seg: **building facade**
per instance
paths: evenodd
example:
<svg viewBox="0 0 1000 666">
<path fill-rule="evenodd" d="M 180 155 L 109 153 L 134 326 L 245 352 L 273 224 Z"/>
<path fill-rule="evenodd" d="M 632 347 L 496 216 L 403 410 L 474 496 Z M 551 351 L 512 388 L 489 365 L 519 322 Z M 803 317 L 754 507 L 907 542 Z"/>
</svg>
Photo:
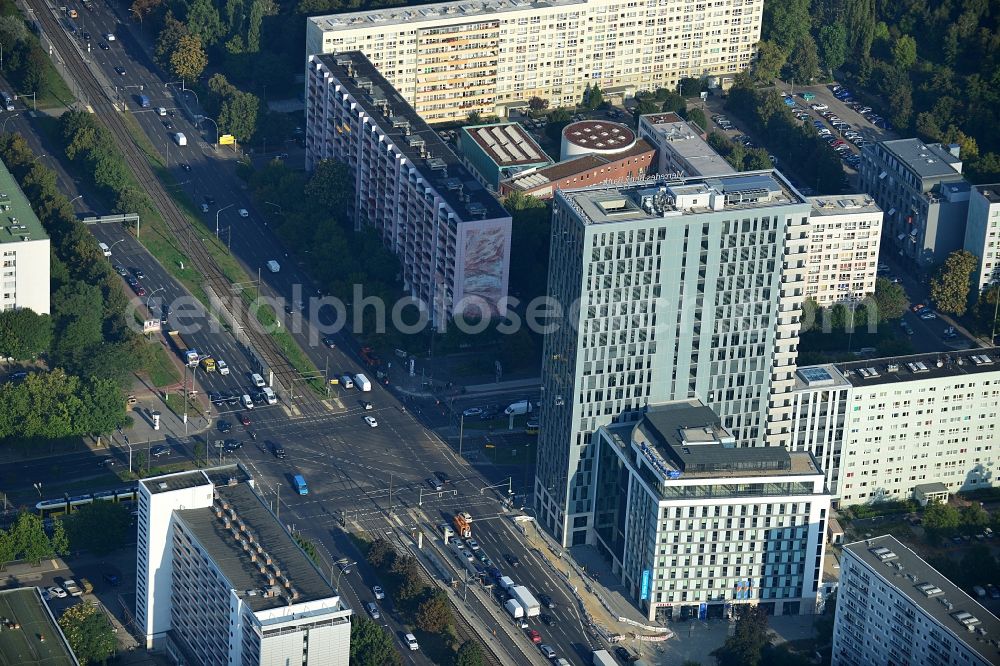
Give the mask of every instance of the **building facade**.
<svg viewBox="0 0 1000 666">
<path fill-rule="evenodd" d="M 496 192 L 501 181 L 512 177 L 521 172 L 545 167 L 552 164 L 552 160 L 519 123 L 495 123 L 484 125 L 465 126 L 458 130 L 458 148 L 461 155 L 474 174 L 478 176 L 481 182 L 492 191 Z"/>
<path fill-rule="evenodd" d="M 500 183 L 500 195 L 505 196 L 513 192 L 520 192 L 542 199 L 551 199 L 557 190 L 613 184 L 625 185 L 634 181 L 642 181 L 655 171 L 655 149 L 643 140 L 639 140 L 629 150 L 613 155 L 590 154 L 577 157 L 542 168 L 523 172 Z"/>
<path fill-rule="evenodd" d="M 705 177 L 731 175 L 736 173 L 732 166 L 707 143 L 703 129 L 690 124 L 675 113 L 660 113 L 640 116 L 638 131 L 641 137 L 657 148 L 658 154 L 657 172 L 665 176 L 674 175 L 682 177 Z"/>
<path fill-rule="evenodd" d="M 986 666 L 1000 662 L 1000 655 L 995 638 L 1000 632 L 1000 620 L 916 554 L 893 537 L 888 535 L 849 544 L 843 548 L 837 606 L 833 631 L 832 666 L 855 666 L 861 664 L 898 664 Z"/>
<path fill-rule="evenodd" d="M 312 170 L 320 160 L 335 159 L 351 167 L 356 195 L 348 210 L 358 226 L 373 226 L 385 244 L 399 259 L 405 288 L 428 308 L 432 322 L 439 323 L 457 314 L 488 318 L 505 313 L 510 259 L 511 218 L 440 139 L 359 52 L 310 57 L 307 80 L 306 121 L 306 168 Z"/>
<path fill-rule="evenodd" d="M 1000 183 L 991 185 L 977 185 L 972 187 L 966 229 L 964 248 L 979 258 L 979 266 L 973 278 L 974 294 L 978 294 L 992 284 L 1000 281 L 1000 214 Z"/>
<path fill-rule="evenodd" d="M 885 237 L 893 251 L 923 267 L 943 262 L 951 252 L 963 247 L 971 186 L 962 176 L 958 145 L 926 144 L 917 139 L 901 139 L 871 143 L 863 148 L 859 173 L 862 190 L 870 194 L 885 213 L 884 222 Z"/>
<path fill-rule="evenodd" d="M 810 207 L 778 173 L 772 171 L 670 183 L 657 179 L 625 187 L 604 187 L 558 192 L 554 200 L 548 294 L 560 304 L 564 315 L 545 337 L 542 373 L 543 397 L 539 404 L 540 430 L 534 503 L 540 521 L 564 544 L 586 543 L 592 537 L 594 448 L 590 437 L 600 427 L 617 421 L 634 422 L 648 403 L 699 397 L 719 414 L 723 426 L 745 444 L 775 443 L 788 426 L 804 283 L 806 234 Z"/>
<path fill-rule="evenodd" d="M 861 301 L 868 295 L 874 293 L 881 238 L 883 211 L 866 195 L 844 195 L 839 196 L 809 197 L 812 208 L 810 219 L 808 268 L 805 294 L 821 306 L 828 307 L 836 303 Z"/>
<path fill-rule="evenodd" d="M 637 2 L 619 0 L 459 0 L 451 2 L 311 17 L 307 23 L 307 56 L 360 50 L 428 123 L 466 120 L 469 113 L 504 116 L 506 107 L 526 104 L 533 96 L 548 100 L 552 107 L 578 105 L 587 86 L 599 86 L 608 95 L 631 94 L 638 90 L 674 89 L 681 78 L 732 74 L 749 68 L 760 34 L 763 0 L 729 0 L 697 5 L 668 0 Z"/>
<path fill-rule="evenodd" d="M 0 311 L 25 308 L 40 314 L 50 314 L 50 241 L 43 227 L 17 183 L 4 164 L 0 163 L 0 273 Z"/>
<path fill-rule="evenodd" d="M 808 452 L 789 452 L 783 447 L 739 447 L 735 438 L 721 426 L 715 413 L 696 400 L 649 406 L 639 423 L 602 426 L 596 433 L 595 531 L 598 548 L 612 561 L 612 569 L 650 620 L 731 617 L 737 606 L 754 603 L 772 615 L 814 614 L 819 598 L 830 499 L 823 475 Z"/>
<path fill-rule="evenodd" d="M 350 610 L 253 489 L 253 481 L 239 465 L 212 468 L 140 480 L 139 488 L 136 620 L 146 637 L 147 649 L 162 649 L 179 663 L 221 666 L 229 664 L 260 665 L 292 663 L 348 666 L 350 651 Z"/>
<path fill-rule="evenodd" d="M 918 486 L 940 482 L 949 492 L 968 491 L 994 486 L 1000 457 L 1000 348 L 978 349 L 802 367 L 798 370 L 793 399 L 793 432 L 789 445 L 793 450 L 810 451 L 819 462 L 836 502 L 844 506 L 888 500 L 914 499 Z"/>
</svg>

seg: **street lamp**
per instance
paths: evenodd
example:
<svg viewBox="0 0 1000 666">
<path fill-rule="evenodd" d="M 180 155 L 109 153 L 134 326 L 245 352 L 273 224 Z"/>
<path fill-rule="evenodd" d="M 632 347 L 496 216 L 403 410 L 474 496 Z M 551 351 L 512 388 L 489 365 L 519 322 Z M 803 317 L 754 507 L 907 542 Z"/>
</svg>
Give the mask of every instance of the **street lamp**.
<svg viewBox="0 0 1000 666">
<path fill-rule="evenodd" d="M 218 149 L 219 145 L 219 136 L 220 134 L 218 125 L 216 121 L 206 116 L 202 116 L 202 120 L 207 120 L 213 123 L 214 128 L 215 126 L 216 135 L 215 148 Z"/>
<path fill-rule="evenodd" d="M 147 308 L 150 308 L 153 296 L 157 293 L 164 290 L 166 286 L 161 286 L 149 294 L 147 298 Z"/>
<path fill-rule="evenodd" d="M 15 113 L 5 118 L 3 122 L 0 126 L 0 132 L 5 132 L 6 123 L 12 119 L 13 118 L 19 116 L 19 113 Z"/>
<path fill-rule="evenodd" d="M 120 243 L 125 241 L 125 239 L 123 238 L 117 241 L 116 241 L 109 247 L 108 252 L 110 253 L 116 245 Z"/>
<path fill-rule="evenodd" d="M 35 482 L 37 483 L 33 483 L 33 487 L 35 488 L 38 493 L 40 498 L 42 496 L 42 492 L 41 490 L 42 486 L 42 482 Z"/>
<path fill-rule="evenodd" d="M 221 208 L 217 211 L 216 218 L 216 228 L 215 232 L 218 239 L 219 236 L 219 217 L 222 212 L 227 209 L 232 207 L 236 204 L 234 203 Z"/>
<path fill-rule="evenodd" d="M 331 582 L 335 590 L 339 590 L 339 581 L 342 574 L 346 572 L 350 573 L 350 567 L 357 565 L 357 561 L 352 561 L 347 558 L 342 558 L 334 562 L 337 565 L 341 565 L 341 567 L 336 578 L 336 583 L 333 582 L 333 573 L 334 567 L 331 565 Z"/>
<path fill-rule="evenodd" d="M 80 195 L 79 195 L 70 200 L 69 203 L 71 205 L 77 200 L 83 198 L 84 195 L 82 194 Z"/>
</svg>

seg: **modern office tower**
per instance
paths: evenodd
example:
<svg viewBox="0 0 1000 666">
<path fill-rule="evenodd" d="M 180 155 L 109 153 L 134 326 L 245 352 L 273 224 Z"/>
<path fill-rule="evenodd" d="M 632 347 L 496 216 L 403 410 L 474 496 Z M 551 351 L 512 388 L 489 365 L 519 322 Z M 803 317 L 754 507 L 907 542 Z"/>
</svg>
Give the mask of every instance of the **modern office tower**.
<svg viewBox="0 0 1000 666">
<path fill-rule="evenodd" d="M 563 310 L 544 342 L 535 500 L 539 521 L 564 544 L 575 545 L 592 540 L 594 451 L 590 436 L 602 425 L 638 420 L 649 403 L 697 398 L 717 412 L 723 426 L 743 445 L 776 443 L 788 429 L 805 271 L 810 205 L 775 171 L 671 182 L 656 180 L 624 187 L 603 187 L 557 192 L 554 200 L 548 294 Z"/>
<path fill-rule="evenodd" d="M 0 311 L 27 308 L 38 314 L 50 314 L 50 241 L 40 221 L 32 210 L 26 197 L 4 164 L 0 161 L 0 255 Z"/>
<path fill-rule="evenodd" d="M 833 631 L 832 666 L 856 666 L 862 664 L 890 664 L 986 666 L 1000 662 L 1000 653 L 996 638 L 1000 633 L 1000 620 L 924 560 L 892 536 L 887 535 L 848 544 L 843 548 L 837 606 Z"/>
<path fill-rule="evenodd" d="M 698 5 L 672 1 L 639 3 L 622 0 L 459 0 L 451 2 L 309 17 L 307 24 L 306 56 L 360 50 L 427 122 L 464 121 L 470 113 L 504 116 L 507 107 L 525 107 L 532 96 L 548 100 L 551 107 L 578 105 L 587 86 L 599 86 L 607 95 L 630 95 L 639 90 L 675 89 L 681 78 L 709 76 L 727 79 L 750 66 L 760 34 L 763 0 L 726 0 Z"/>
<path fill-rule="evenodd" d="M 928 484 L 943 484 L 947 492 L 968 491 L 994 486 L 1000 459 L 1000 348 L 978 349 L 802 367 L 797 372 L 797 382 L 793 394 L 793 424 L 789 448 L 812 452 L 825 472 L 835 503 L 846 506 L 884 500 L 918 499 Z"/>
<path fill-rule="evenodd" d="M 308 65 L 306 112 L 306 167 L 312 170 L 321 159 L 337 159 L 352 168 L 355 194 L 347 212 L 359 226 L 372 226 L 399 259 L 405 288 L 428 307 L 433 323 L 441 323 L 454 314 L 488 318 L 506 312 L 512 218 L 482 186 L 441 139 L 358 51 L 336 55 L 311 56 Z"/>
<path fill-rule="evenodd" d="M 974 294 L 979 295 L 987 286 L 1000 281 L 1000 183 L 990 185 L 977 185 L 972 187 L 965 236 L 964 248 L 979 258 L 979 267 L 973 278 Z"/>
<path fill-rule="evenodd" d="M 145 636 L 147 648 L 163 649 L 178 662 L 205 666 L 295 664 L 349 665 L 351 610 L 256 493 L 253 482 L 241 465 L 230 465 L 145 479 L 139 481 L 136 622 Z"/>
<path fill-rule="evenodd" d="M 917 139 L 901 139 L 873 143 L 863 147 L 859 173 L 862 190 L 870 194 L 885 213 L 883 224 L 889 249 L 923 267 L 943 262 L 951 252 L 963 247 L 971 186 L 962 176 L 958 145 L 926 144 Z"/>
<path fill-rule="evenodd" d="M 822 577 L 826 524 L 831 504 L 823 475 L 809 452 L 790 452 L 783 447 L 743 447 L 719 422 L 717 414 L 696 400 L 650 405 L 639 422 L 603 426 L 595 432 L 595 529 L 597 546 L 611 560 L 613 570 L 649 620 L 731 617 L 737 605 L 755 604 L 776 615 L 816 613 Z"/>
<path fill-rule="evenodd" d="M 496 192 L 501 181 L 524 171 L 546 167 L 554 162 L 519 123 L 494 123 L 461 127 L 458 131 L 458 150 L 471 169 L 490 190 Z"/>
<path fill-rule="evenodd" d="M 0 615 L 5 625 L 0 633 L 0 663 L 25 666 L 79 666 L 79 662 L 54 616 L 39 587 L 20 587 L 0 591 Z"/>
<path fill-rule="evenodd" d="M 705 138 L 705 129 L 694 126 L 676 114 L 672 113 L 648 114 L 641 116 L 638 128 L 640 136 L 658 149 L 658 173 L 665 175 L 678 175 L 684 177 L 700 176 L 705 177 L 730 175 L 736 173 L 732 166 L 708 144 Z"/>
<path fill-rule="evenodd" d="M 808 266 L 805 295 L 826 308 L 837 303 L 863 300 L 868 295 L 874 293 L 881 238 L 883 212 L 868 195 L 850 195 L 811 197 L 807 200 L 812 204 Z"/>
</svg>

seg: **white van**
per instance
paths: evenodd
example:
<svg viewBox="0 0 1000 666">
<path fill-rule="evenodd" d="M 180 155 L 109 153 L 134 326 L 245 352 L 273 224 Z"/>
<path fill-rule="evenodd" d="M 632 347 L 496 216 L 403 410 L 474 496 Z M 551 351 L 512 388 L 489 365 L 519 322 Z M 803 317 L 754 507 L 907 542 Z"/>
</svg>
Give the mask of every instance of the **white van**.
<svg viewBox="0 0 1000 666">
<path fill-rule="evenodd" d="M 273 390 L 269 387 L 263 387 L 262 392 L 264 394 L 266 401 L 268 405 L 273 405 L 277 403 L 277 399 L 276 395 Z"/>
<path fill-rule="evenodd" d="M 108 245 L 102 242 L 99 242 L 99 247 L 105 257 L 111 257 L 112 253 Z"/>
<path fill-rule="evenodd" d="M 187 146 L 187 140 L 186 136 L 182 133 L 178 132 L 179 133 L 175 133 L 173 137 L 178 146 Z"/>
<path fill-rule="evenodd" d="M 353 380 L 349 375 L 345 375 L 340 378 L 341 385 L 346 389 L 354 389 L 354 384 Z"/>
<path fill-rule="evenodd" d="M 251 379 L 254 385 L 259 388 L 263 388 L 266 386 L 266 382 L 260 374 L 256 373 L 251 373 Z"/>
<path fill-rule="evenodd" d="M 273 273 L 278 273 L 280 270 L 280 266 L 278 262 L 274 260 L 268 260 L 267 265 L 268 269 Z"/>
<path fill-rule="evenodd" d="M 241 403 L 244 408 L 248 410 L 252 410 L 254 408 L 254 404 L 252 398 L 247 394 L 243 394 L 241 397 Z"/>
</svg>

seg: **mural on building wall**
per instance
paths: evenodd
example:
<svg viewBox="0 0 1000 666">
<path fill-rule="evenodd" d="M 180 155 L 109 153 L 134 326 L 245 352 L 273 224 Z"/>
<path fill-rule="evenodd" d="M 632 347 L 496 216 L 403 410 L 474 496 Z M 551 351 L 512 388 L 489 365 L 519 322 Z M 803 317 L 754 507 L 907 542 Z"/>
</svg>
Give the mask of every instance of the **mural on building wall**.
<svg viewBox="0 0 1000 666">
<path fill-rule="evenodd" d="M 490 315 L 498 314 L 497 303 L 506 296 L 506 273 L 508 265 L 506 254 L 509 237 L 508 227 L 501 225 L 479 227 L 471 226 L 464 231 L 465 237 L 463 297 L 469 301 L 481 299 L 488 304 Z M 465 309 L 467 313 L 476 314 L 479 310 L 470 302 Z"/>
</svg>

